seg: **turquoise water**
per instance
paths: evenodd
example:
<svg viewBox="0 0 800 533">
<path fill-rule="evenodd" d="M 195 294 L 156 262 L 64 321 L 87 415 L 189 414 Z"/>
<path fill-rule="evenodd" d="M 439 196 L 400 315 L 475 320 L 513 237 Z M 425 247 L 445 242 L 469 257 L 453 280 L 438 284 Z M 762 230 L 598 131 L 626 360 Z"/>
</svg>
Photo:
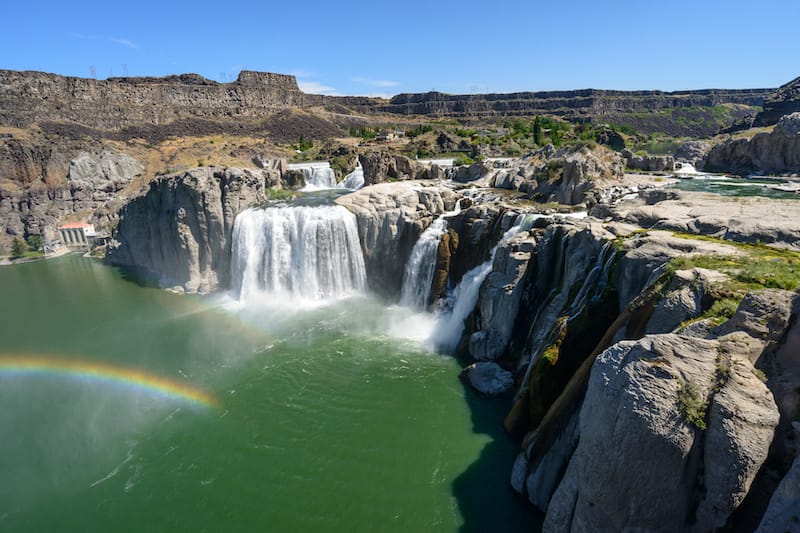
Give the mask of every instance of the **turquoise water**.
<svg viewBox="0 0 800 533">
<path fill-rule="evenodd" d="M 800 199 L 800 193 L 784 191 L 775 188 L 771 186 L 786 184 L 785 180 L 765 178 L 741 178 L 711 175 L 706 175 L 698 178 L 682 178 L 671 187 L 681 190 L 693 192 L 707 192 L 719 194 L 723 196 L 761 196 L 776 199 L 785 199 L 796 200 Z"/>
<path fill-rule="evenodd" d="M 0 324 L 0 357 L 53 362 L 111 365 L 123 372 L 135 370 L 212 395 L 218 405 L 211 406 L 176 395 L 159 394 L 157 390 L 54 372 L 24 373 L 0 366 L 0 477 L 0 531 L 496 531 L 535 530 L 540 522 L 507 485 L 517 445 L 505 436 L 500 426 L 508 400 L 488 400 L 465 389 L 457 378 L 460 367 L 452 358 L 430 352 L 415 340 L 406 311 L 390 308 L 368 298 L 357 298 L 318 308 L 239 308 L 224 297 L 181 296 L 134 284 L 112 269 L 80 256 L 0 268 L 3 309 Z"/>
</svg>

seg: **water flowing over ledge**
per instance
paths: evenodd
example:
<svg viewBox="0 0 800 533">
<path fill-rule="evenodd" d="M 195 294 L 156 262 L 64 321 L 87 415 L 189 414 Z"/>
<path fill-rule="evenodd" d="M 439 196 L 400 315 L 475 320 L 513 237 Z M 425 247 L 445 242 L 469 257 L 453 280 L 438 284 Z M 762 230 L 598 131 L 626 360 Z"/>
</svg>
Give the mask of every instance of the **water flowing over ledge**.
<svg viewBox="0 0 800 533">
<path fill-rule="evenodd" d="M 282 296 L 310 300 L 334 299 L 363 291 L 366 286 L 366 274 L 354 215 L 341 206 L 322 206 L 318 207 L 284 207 L 245 210 L 236 219 L 233 233 L 231 278 L 233 294 L 241 300 L 252 301 L 271 296 Z"/>
<path fill-rule="evenodd" d="M 404 306 L 420 309 L 424 308 L 427 304 L 436 265 L 438 248 L 442 237 L 447 230 L 448 225 L 447 218 L 458 214 L 461 210 L 459 201 L 454 210 L 441 215 L 422 233 L 416 243 L 406 264 L 403 279 L 400 303 Z"/>
</svg>

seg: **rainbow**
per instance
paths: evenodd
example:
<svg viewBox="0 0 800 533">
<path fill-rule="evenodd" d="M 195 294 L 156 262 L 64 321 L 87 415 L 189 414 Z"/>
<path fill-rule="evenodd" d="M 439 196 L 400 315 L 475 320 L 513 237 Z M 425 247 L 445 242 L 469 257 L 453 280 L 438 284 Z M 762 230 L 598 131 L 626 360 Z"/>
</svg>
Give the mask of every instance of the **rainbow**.
<svg viewBox="0 0 800 533">
<path fill-rule="evenodd" d="M 20 375 L 49 375 L 84 380 L 123 387 L 215 408 L 219 404 L 212 395 L 192 386 L 160 376 L 134 369 L 95 361 L 68 359 L 52 356 L 15 354 L 13 355 L 0 355 L 0 377 Z"/>
</svg>

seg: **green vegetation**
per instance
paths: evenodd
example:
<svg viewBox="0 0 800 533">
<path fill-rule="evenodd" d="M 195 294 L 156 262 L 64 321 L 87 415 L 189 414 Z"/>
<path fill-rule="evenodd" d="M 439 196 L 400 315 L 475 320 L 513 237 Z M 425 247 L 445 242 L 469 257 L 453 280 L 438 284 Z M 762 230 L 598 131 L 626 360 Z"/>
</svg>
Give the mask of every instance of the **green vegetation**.
<svg viewBox="0 0 800 533">
<path fill-rule="evenodd" d="M 678 257 L 671 260 L 668 267 L 673 271 L 697 267 L 720 271 L 730 276 L 732 280 L 721 283 L 721 288 L 726 289 L 731 296 L 742 295 L 748 290 L 756 290 L 766 288 L 773 288 L 796 291 L 800 285 L 800 253 L 792 251 L 777 249 L 761 244 L 738 243 L 706 236 L 676 233 L 677 237 L 715 242 L 735 247 L 742 253 L 738 255 L 703 255 Z"/>
<path fill-rule="evenodd" d="M 542 359 L 552 366 L 555 365 L 558 360 L 559 353 L 560 349 L 558 345 L 554 344 L 549 346 L 543 351 L 542 355 Z"/>
<path fill-rule="evenodd" d="M 11 248 L 11 258 L 19 258 L 23 256 L 25 252 L 25 245 L 23 241 L 18 237 L 14 237 Z"/>
<path fill-rule="evenodd" d="M 698 385 L 692 379 L 682 383 L 678 396 L 678 408 L 680 412 L 687 424 L 693 425 L 699 429 L 704 430 L 707 428 L 705 419 L 708 406 L 707 402 L 701 397 L 701 391 Z"/>
<path fill-rule="evenodd" d="M 694 321 L 697 321 L 707 319 L 711 319 L 714 326 L 718 326 L 726 321 L 734 315 L 741 300 L 740 298 L 722 298 L 722 299 L 715 301 L 709 309 Z"/>
<path fill-rule="evenodd" d="M 31 235 L 27 240 L 27 244 L 30 251 L 39 251 L 42 247 L 43 243 L 40 235 Z"/>
</svg>

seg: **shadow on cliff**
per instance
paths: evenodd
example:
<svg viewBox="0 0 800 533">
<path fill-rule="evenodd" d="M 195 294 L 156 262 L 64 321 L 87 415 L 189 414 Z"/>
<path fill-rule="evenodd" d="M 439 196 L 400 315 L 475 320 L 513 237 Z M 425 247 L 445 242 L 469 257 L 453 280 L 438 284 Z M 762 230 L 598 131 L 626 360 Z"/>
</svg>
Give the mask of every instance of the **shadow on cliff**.
<svg viewBox="0 0 800 533">
<path fill-rule="evenodd" d="M 465 398 L 470 408 L 474 432 L 488 435 L 491 439 L 482 450 L 480 456 L 460 475 L 453 481 L 453 493 L 465 522 L 459 530 L 464 533 L 519 531 L 541 531 L 543 516 L 535 511 L 524 498 L 513 491 L 510 485 L 510 476 L 512 467 L 520 446 L 504 431 L 502 420 L 510 407 L 510 400 L 506 398 L 486 398 L 465 385 Z"/>
</svg>

